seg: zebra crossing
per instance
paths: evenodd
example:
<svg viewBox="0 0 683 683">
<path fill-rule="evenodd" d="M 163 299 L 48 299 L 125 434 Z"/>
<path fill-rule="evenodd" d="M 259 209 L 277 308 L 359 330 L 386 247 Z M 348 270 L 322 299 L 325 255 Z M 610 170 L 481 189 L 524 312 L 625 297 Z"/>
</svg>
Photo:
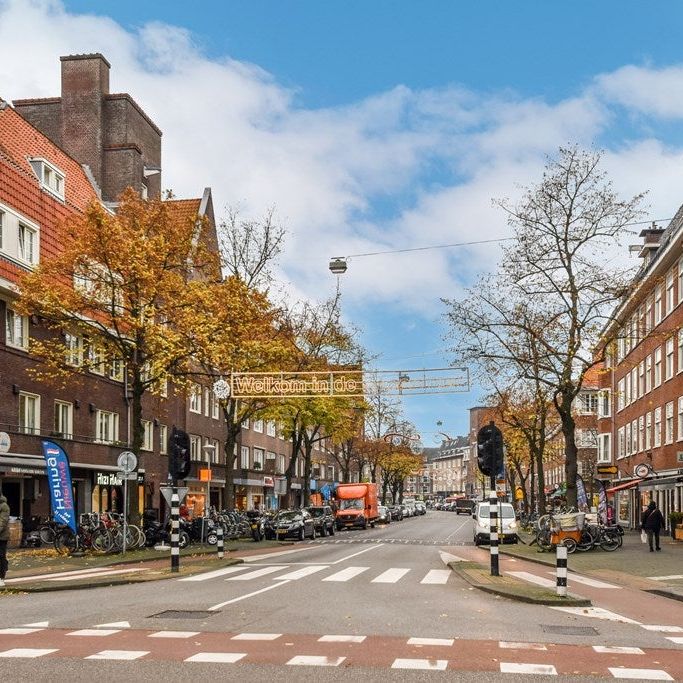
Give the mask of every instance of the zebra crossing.
<svg viewBox="0 0 683 683">
<path fill-rule="evenodd" d="M 359 578 L 373 584 L 395 584 L 403 580 L 414 580 L 423 585 L 445 585 L 451 576 L 451 569 L 416 570 L 408 567 L 375 568 L 368 566 L 349 566 L 339 569 L 331 565 L 319 564 L 303 566 L 295 566 L 287 564 L 265 565 L 243 564 L 178 579 L 181 582 L 203 582 L 217 579 L 232 582 L 246 582 L 262 579 L 277 582 L 287 582 L 310 578 L 314 576 L 323 582 L 334 583 L 345 583 Z"/>
</svg>

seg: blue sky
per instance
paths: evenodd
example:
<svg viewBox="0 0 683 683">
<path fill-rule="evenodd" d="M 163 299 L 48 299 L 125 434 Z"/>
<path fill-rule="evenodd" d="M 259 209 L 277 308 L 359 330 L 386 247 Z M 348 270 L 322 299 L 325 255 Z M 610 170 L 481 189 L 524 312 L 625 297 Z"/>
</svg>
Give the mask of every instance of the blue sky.
<svg viewBox="0 0 683 683">
<path fill-rule="evenodd" d="M 181 196 L 198 196 L 206 184 L 212 186 L 219 216 L 226 205 L 237 206 L 248 216 L 274 205 L 290 234 L 280 274 L 293 296 L 331 295 L 335 284 L 326 267 L 329 256 L 508 236 L 504 217 L 490 205 L 492 197 L 519 196 L 520 187 L 538 180 L 546 157 L 566 142 L 604 148 L 606 167 L 624 197 L 647 189 L 652 219 L 671 217 L 681 202 L 683 71 L 680 44 L 683 4 L 671 2 L 481 2 L 373 0 L 266 2 L 261 0 L 182 2 L 171 1 L 0 0 L 0 98 L 58 95 L 60 54 L 102 51 L 112 64 L 112 90 L 129 91 L 164 131 L 164 184 Z M 440 297 L 456 297 L 499 257 L 498 247 L 481 247 L 353 259 L 341 282 L 345 316 L 363 329 L 363 340 L 383 369 L 444 366 L 449 363 Z M 409 400 L 406 415 L 416 423 L 426 445 L 434 445 L 437 428 L 457 435 L 467 431 L 467 408 L 480 401 L 476 386 L 469 394 Z M 28 51 L 22 37 L 29 32 L 36 37 Z"/>
</svg>

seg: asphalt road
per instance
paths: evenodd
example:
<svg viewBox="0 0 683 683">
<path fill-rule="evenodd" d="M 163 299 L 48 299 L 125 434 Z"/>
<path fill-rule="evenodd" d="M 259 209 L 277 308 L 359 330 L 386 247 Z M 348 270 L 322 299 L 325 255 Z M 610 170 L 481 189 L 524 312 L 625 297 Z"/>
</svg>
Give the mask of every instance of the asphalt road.
<svg viewBox="0 0 683 683">
<path fill-rule="evenodd" d="M 191 675 L 238 671 L 243 680 L 261 680 L 272 675 L 303 681 L 322 675 L 317 664 L 326 664 L 324 675 L 327 680 L 348 680 L 362 675 L 366 680 L 428 680 L 448 675 L 464 680 L 486 671 L 486 680 L 522 680 L 531 672 L 515 666 L 556 666 L 563 680 L 591 680 L 592 675 L 611 678 L 608 665 L 660 669 L 670 657 L 678 657 L 683 646 L 636 624 L 590 618 L 535 605 L 510 602 L 473 589 L 449 570 L 445 563 L 454 556 L 486 552 L 471 547 L 471 518 L 433 511 L 423 516 L 364 531 L 344 531 L 331 537 L 245 558 L 245 564 L 189 578 L 79 591 L 9 596 L 2 599 L 2 626 L 15 628 L 37 623 L 35 633 L 0 635 L 0 678 L 9 663 L 14 680 L 86 680 L 97 670 L 104 681 L 128 674 L 153 680 L 175 681 Z M 245 661 L 228 664 L 183 661 L 207 653 L 229 653 Z M 51 650 L 34 659 L 23 657 L 3 659 L 2 651 L 21 647 Z M 95 663 L 84 658 L 109 651 L 138 653 L 139 661 L 111 661 L 106 655 Z M 597 655 L 591 646 L 652 648 L 654 654 L 613 652 Z M 416 661 L 435 670 L 419 671 L 391 669 L 392 665 L 409 666 Z M 319 658 L 299 667 L 293 659 L 312 656 Z M 167 637 L 168 632 L 188 632 L 179 638 Z M 500 674 L 505 661 L 513 673 Z"/>
</svg>

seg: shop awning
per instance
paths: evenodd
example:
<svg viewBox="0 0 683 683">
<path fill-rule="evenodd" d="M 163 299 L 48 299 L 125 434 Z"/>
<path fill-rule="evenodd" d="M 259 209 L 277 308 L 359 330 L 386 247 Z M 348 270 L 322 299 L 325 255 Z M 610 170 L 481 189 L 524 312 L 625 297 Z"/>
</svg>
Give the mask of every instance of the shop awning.
<svg viewBox="0 0 683 683">
<path fill-rule="evenodd" d="M 683 484 L 683 476 L 675 476 L 656 478 L 649 479 L 641 482 L 641 488 L 655 488 L 655 490 L 661 490 L 672 489 L 679 485 Z"/>
<path fill-rule="evenodd" d="M 638 485 L 642 480 L 631 480 L 606 489 L 606 494 L 612 494 L 618 491 L 629 489 L 634 487 Z"/>
</svg>

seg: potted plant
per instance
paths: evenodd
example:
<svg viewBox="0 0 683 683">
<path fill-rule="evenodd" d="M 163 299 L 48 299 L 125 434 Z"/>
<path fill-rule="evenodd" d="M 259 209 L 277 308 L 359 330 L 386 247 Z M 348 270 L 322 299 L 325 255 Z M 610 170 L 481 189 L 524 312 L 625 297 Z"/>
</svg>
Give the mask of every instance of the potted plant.
<svg viewBox="0 0 683 683">
<path fill-rule="evenodd" d="M 262 468 L 261 463 L 259 462 L 254 462 L 253 465 L 253 469 L 256 470 L 261 470 Z"/>
<path fill-rule="evenodd" d="M 669 518 L 671 534 L 672 538 L 679 540 L 683 540 L 683 512 L 679 511 L 673 511 L 669 513 Z"/>
</svg>

